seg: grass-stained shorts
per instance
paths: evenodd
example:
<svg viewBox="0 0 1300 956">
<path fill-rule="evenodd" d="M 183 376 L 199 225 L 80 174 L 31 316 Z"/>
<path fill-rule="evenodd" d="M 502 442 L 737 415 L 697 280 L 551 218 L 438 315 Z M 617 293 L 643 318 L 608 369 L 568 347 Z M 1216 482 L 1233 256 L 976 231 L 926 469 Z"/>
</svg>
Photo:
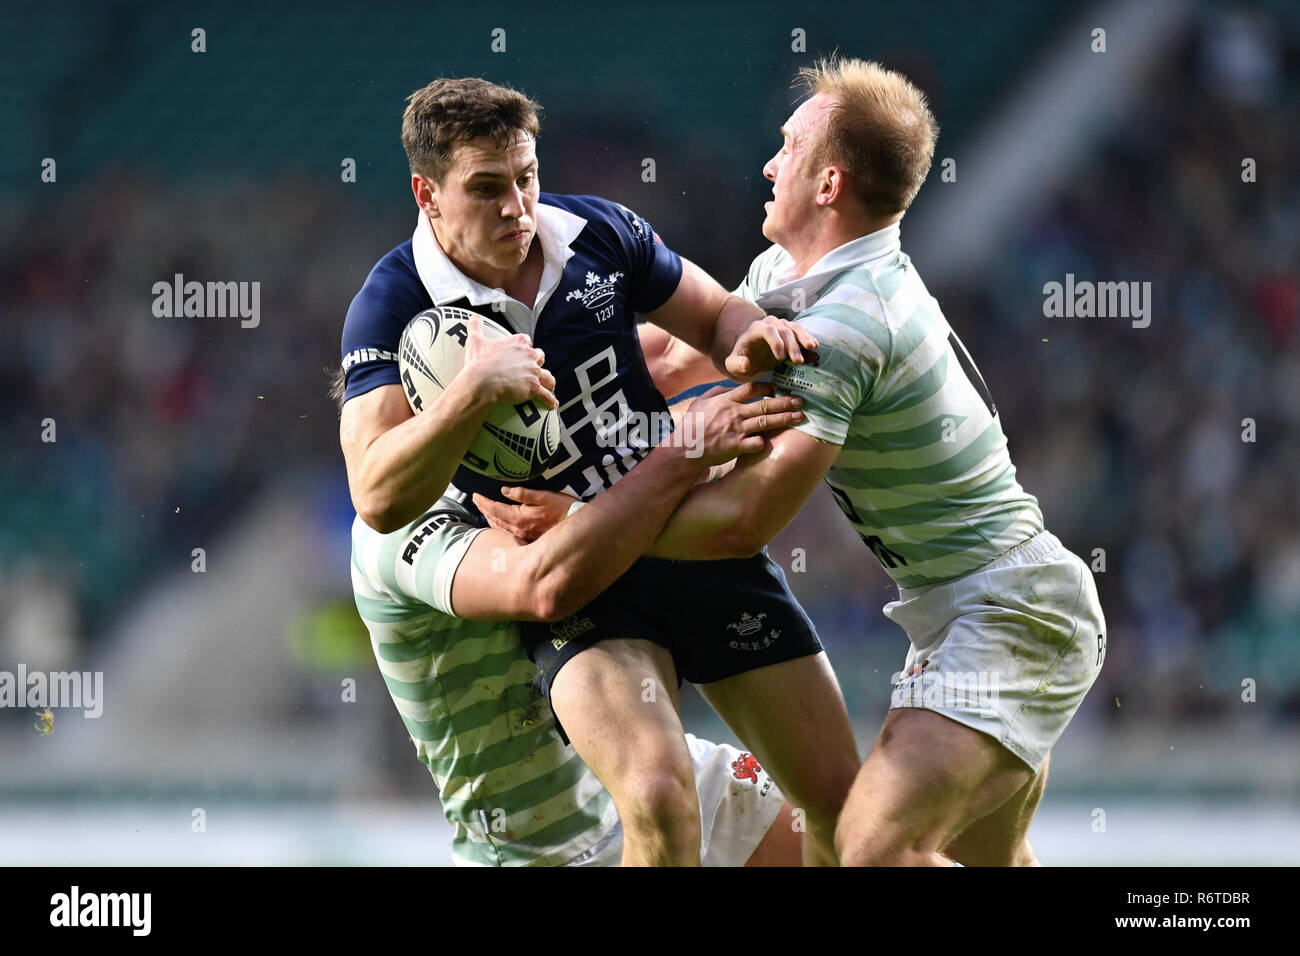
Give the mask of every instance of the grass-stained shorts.
<svg viewBox="0 0 1300 956">
<path fill-rule="evenodd" d="M 900 588 L 900 599 L 884 606 L 884 614 L 903 628 L 912 643 L 901 673 L 895 676 L 890 708 L 917 707 L 931 710 L 991 736 L 1037 772 L 1098 675 L 1105 656 L 1105 623 L 1092 573 L 1085 563 L 1044 530 L 981 568 L 953 581 L 917 588 Z"/>
</svg>

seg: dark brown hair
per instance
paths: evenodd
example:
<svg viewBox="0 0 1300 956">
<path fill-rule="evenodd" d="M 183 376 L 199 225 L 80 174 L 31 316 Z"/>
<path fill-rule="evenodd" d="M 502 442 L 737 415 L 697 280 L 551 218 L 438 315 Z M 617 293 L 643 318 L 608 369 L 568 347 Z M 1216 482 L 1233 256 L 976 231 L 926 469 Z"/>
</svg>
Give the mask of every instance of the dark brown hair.
<svg viewBox="0 0 1300 956">
<path fill-rule="evenodd" d="M 506 148 L 520 131 L 535 139 L 539 130 L 538 104 L 522 93 L 479 78 L 440 78 L 408 96 L 402 124 L 402 140 L 412 172 L 424 175 L 441 187 L 450 166 L 455 148 L 461 144 L 483 136 L 494 138 L 499 148 Z"/>
</svg>

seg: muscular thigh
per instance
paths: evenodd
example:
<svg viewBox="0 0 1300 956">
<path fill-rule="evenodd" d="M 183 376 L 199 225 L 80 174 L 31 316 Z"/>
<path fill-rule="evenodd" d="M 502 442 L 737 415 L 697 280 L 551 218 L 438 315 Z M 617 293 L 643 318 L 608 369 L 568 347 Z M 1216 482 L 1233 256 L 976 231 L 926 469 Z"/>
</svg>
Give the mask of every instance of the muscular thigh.
<svg viewBox="0 0 1300 956">
<path fill-rule="evenodd" d="M 600 780 L 613 792 L 630 770 L 645 766 L 690 771 L 691 762 L 678 712 L 677 677 L 669 651 L 648 641 L 615 639 L 594 644 L 568 660 L 551 681 L 551 705 L 575 749 Z"/>
<path fill-rule="evenodd" d="M 853 786 L 840 821 L 842 842 L 879 849 L 903 848 L 940 853 L 961 832 L 1005 803 L 1034 777 L 1032 769 L 990 737 L 929 710 L 904 708 L 891 711 Z"/>
<path fill-rule="evenodd" d="M 826 654 L 822 652 L 746 672 L 697 687 L 704 697 L 763 764 L 794 805 L 810 809 L 810 804 L 826 804 L 830 813 L 837 812 L 848 792 L 859 765 L 858 752 L 841 691 Z"/>
<path fill-rule="evenodd" d="M 963 830 L 944 850 L 946 856 L 966 866 L 1011 866 L 1038 865 L 1027 839 L 1028 828 L 1046 787 L 1049 761 L 1045 761 L 1038 773 L 1001 805 Z"/>
</svg>

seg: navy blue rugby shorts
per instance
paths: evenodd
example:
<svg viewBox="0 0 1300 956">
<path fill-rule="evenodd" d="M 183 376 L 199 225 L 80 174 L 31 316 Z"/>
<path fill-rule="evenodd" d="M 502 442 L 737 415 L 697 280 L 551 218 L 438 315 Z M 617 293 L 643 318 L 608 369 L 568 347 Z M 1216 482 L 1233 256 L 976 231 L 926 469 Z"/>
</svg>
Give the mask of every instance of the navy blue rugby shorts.
<svg viewBox="0 0 1300 956">
<path fill-rule="evenodd" d="M 679 680 L 703 685 L 755 669 L 819 653 L 823 649 L 813 623 L 790 590 L 784 574 L 765 549 L 754 557 L 713 561 L 681 561 L 643 557 L 603 593 L 577 613 L 557 623 L 531 622 L 520 624 L 522 640 L 530 658 L 537 665 L 541 687 L 549 700 L 554 677 L 570 659 L 598 642 L 611 639 L 645 639 L 666 648 L 674 659 Z"/>
</svg>

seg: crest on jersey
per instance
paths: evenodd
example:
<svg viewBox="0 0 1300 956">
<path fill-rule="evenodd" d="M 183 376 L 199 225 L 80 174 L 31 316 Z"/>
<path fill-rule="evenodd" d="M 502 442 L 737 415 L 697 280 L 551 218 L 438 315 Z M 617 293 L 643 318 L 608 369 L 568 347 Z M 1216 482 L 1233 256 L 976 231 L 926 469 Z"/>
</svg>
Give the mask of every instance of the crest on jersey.
<svg viewBox="0 0 1300 956">
<path fill-rule="evenodd" d="M 566 302 L 577 300 L 590 310 L 598 310 L 597 320 L 602 322 L 612 314 L 612 309 L 603 309 L 615 296 L 617 289 L 617 281 L 625 275 L 620 271 L 615 271 L 604 277 L 588 270 L 585 279 L 585 287 L 570 291 L 565 298 Z"/>
<path fill-rule="evenodd" d="M 737 622 L 727 625 L 727 629 L 733 629 L 741 636 L 748 636 L 754 634 L 763 627 L 763 620 L 767 617 L 766 612 L 762 612 L 755 616 L 745 611 Z"/>
</svg>

